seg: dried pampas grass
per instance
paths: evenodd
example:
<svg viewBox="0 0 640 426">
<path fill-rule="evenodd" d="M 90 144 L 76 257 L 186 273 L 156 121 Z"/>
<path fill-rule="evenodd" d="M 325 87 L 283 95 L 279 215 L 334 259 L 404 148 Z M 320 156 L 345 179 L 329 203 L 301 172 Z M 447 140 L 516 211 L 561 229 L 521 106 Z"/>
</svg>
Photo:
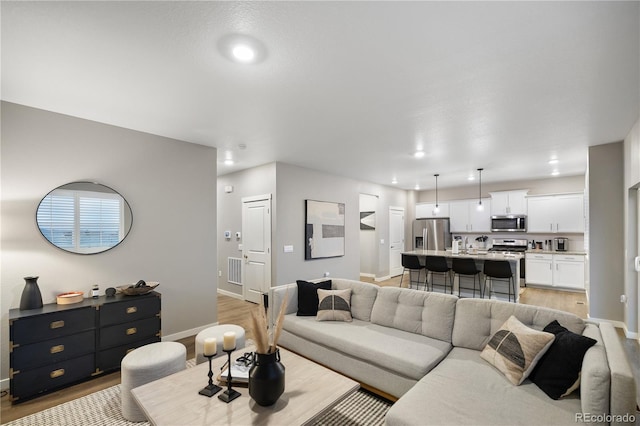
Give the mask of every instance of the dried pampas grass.
<svg viewBox="0 0 640 426">
<path fill-rule="evenodd" d="M 288 299 L 288 291 L 287 291 L 277 317 L 276 322 L 271 330 L 268 325 L 267 314 L 263 304 L 261 304 L 251 311 L 251 324 L 257 353 L 264 354 L 269 354 L 275 352 L 278 341 L 282 330 Z"/>
</svg>

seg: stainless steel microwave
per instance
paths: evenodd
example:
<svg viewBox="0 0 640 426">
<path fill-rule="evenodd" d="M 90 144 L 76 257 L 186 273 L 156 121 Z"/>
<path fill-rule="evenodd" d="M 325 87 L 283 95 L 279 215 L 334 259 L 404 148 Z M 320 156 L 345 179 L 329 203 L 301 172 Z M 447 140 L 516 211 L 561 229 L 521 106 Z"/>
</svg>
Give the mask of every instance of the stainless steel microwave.
<svg viewBox="0 0 640 426">
<path fill-rule="evenodd" d="M 508 215 L 504 216 L 491 216 L 491 232 L 526 232 L 526 215 Z"/>
</svg>

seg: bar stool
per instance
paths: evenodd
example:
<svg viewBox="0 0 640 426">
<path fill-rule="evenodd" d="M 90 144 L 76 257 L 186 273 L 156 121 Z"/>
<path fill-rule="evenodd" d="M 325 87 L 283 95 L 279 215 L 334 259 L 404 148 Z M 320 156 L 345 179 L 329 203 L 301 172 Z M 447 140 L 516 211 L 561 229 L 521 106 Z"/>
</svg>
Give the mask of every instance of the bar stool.
<svg viewBox="0 0 640 426">
<path fill-rule="evenodd" d="M 447 277 L 451 281 L 450 273 L 451 269 L 448 265 L 445 256 L 426 256 L 426 266 L 427 278 L 426 282 L 428 287 L 428 274 L 431 273 L 431 290 L 433 291 L 434 280 L 433 274 L 441 274 L 444 278 L 444 291 L 446 294 L 447 284 Z M 453 283 L 451 282 L 451 289 L 450 293 L 452 294 L 453 290 Z"/>
<path fill-rule="evenodd" d="M 516 295 L 515 280 L 512 273 L 509 261 L 503 260 L 485 260 L 483 269 L 484 277 L 485 295 L 486 293 L 486 288 L 487 278 L 490 281 L 489 298 L 491 298 L 492 293 L 499 294 L 508 294 L 510 302 L 512 293 L 514 297 L 514 302 L 516 299 Z M 508 293 L 500 292 L 495 292 L 493 289 L 493 280 L 508 282 Z"/>
<path fill-rule="evenodd" d="M 403 271 L 400 283 L 400 287 L 402 287 L 402 281 L 406 270 L 410 271 L 409 272 L 409 288 L 412 288 L 412 284 L 415 283 L 416 285 L 416 289 L 418 289 L 421 282 L 420 278 L 421 272 L 425 267 L 420 261 L 419 257 L 416 255 L 402 254 L 402 258 L 401 262 L 403 267 Z M 412 272 L 418 271 L 418 276 L 417 280 L 412 280 Z M 424 285 L 426 290 L 427 285 L 426 280 L 426 272 L 425 277 Z"/>
<path fill-rule="evenodd" d="M 457 274 L 459 286 L 458 296 L 461 297 L 461 289 L 469 290 L 473 290 L 473 296 L 475 299 L 476 289 L 476 277 L 478 278 L 477 281 L 478 290 L 481 298 L 483 297 L 483 293 L 479 274 L 481 271 L 477 268 L 475 260 L 470 258 L 462 258 L 454 257 L 452 260 L 452 270 L 454 274 L 454 281 Z M 462 287 L 462 280 L 463 276 L 473 278 L 473 288 Z"/>
</svg>

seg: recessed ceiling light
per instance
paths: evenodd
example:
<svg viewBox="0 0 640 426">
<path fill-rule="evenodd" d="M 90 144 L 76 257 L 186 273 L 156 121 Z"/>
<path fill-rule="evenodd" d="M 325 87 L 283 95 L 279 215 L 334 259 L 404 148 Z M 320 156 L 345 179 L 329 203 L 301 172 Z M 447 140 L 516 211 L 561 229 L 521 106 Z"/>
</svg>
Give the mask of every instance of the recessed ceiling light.
<svg viewBox="0 0 640 426">
<path fill-rule="evenodd" d="M 425 156 L 425 152 L 423 151 L 417 151 L 414 153 L 414 157 L 417 158 L 423 158 Z"/>
<path fill-rule="evenodd" d="M 415 186 L 415 190 L 420 190 L 420 188 L 419 184 L 416 184 Z"/>
<path fill-rule="evenodd" d="M 224 162 L 225 165 L 229 166 L 234 164 L 234 161 L 231 159 L 225 159 Z"/>
<path fill-rule="evenodd" d="M 469 175 L 467 179 L 470 181 L 471 181 L 475 180 L 475 176 L 471 175 Z"/>
<path fill-rule="evenodd" d="M 244 64 L 255 64 L 265 60 L 267 53 L 266 48 L 262 42 L 251 36 L 240 34 L 228 34 L 220 39 L 218 43 L 218 48 L 221 54 L 233 62 Z"/>
<path fill-rule="evenodd" d="M 558 170 L 554 170 L 551 174 L 553 176 L 557 176 L 559 175 L 559 171 Z"/>
<path fill-rule="evenodd" d="M 558 163 L 558 159 L 553 159 L 549 160 L 548 164 L 556 164 Z"/>
<path fill-rule="evenodd" d="M 236 59 L 240 62 L 244 63 L 248 63 L 252 62 L 255 58 L 255 51 L 249 46 L 245 44 L 238 44 L 232 48 L 232 53 L 235 59 Z"/>
<path fill-rule="evenodd" d="M 395 185 L 396 184 L 398 183 L 397 179 L 395 178 L 393 178 L 391 183 Z"/>
</svg>

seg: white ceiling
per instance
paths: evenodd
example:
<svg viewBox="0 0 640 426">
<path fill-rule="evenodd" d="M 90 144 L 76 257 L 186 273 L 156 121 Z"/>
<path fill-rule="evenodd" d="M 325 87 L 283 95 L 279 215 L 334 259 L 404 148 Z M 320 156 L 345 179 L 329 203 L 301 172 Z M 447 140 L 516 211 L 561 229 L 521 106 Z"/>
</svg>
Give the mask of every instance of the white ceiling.
<svg viewBox="0 0 640 426">
<path fill-rule="evenodd" d="M 274 161 L 280 161 L 390 186 L 395 176 L 399 188 L 433 188 L 433 173 L 440 173 L 439 187 L 466 185 L 468 175 L 483 166 L 483 182 L 549 177 L 554 167 L 564 176 L 585 173 L 588 146 L 623 140 L 640 115 L 640 3 L 634 2 L 128 2 L 2 2 L 2 96 L 4 100 L 218 148 L 218 175 Z M 219 48 L 220 40 L 234 34 L 250 35 L 264 45 L 264 57 L 258 64 L 244 65 L 227 60 Z M 221 164 L 228 152 L 237 161 L 232 167 Z M 420 146 L 427 155 L 420 160 L 411 155 Z M 560 160 L 556 166 L 547 163 L 554 154 Z"/>
</svg>

